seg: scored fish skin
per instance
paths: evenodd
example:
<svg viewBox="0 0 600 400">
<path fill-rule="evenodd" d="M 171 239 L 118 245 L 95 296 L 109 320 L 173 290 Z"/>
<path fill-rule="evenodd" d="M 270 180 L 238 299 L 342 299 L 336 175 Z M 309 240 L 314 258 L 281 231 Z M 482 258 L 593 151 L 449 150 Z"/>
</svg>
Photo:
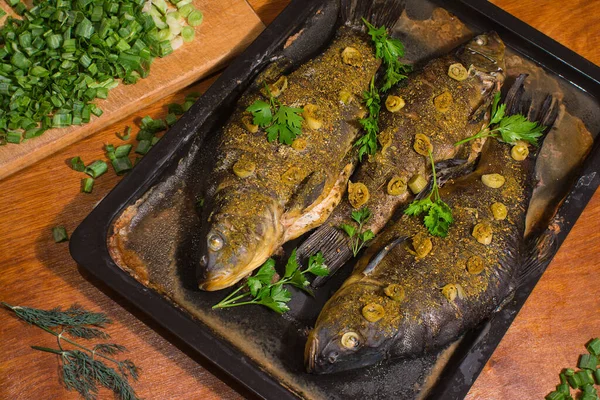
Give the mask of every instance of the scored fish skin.
<svg viewBox="0 0 600 400">
<path fill-rule="evenodd" d="M 406 183 L 413 176 L 419 174 L 427 178 L 431 172 L 429 159 L 412 149 L 416 133 L 428 136 L 433 146 L 433 157 L 435 162 L 455 158 L 460 150 L 465 158 L 474 158 L 482 145 L 478 142 L 471 146 L 454 146 L 455 143 L 478 132 L 489 118 L 487 111 L 495 93 L 505 81 L 504 44 L 495 32 L 489 32 L 478 36 L 451 53 L 431 61 L 421 70 L 410 75 L 406 83 L 393 88 L 387 95 L 402 97 L 406 104 L 399 112 L 392 113 L 383 109 L 381 115 L 379 141 L 382 147 L 377 154 L 362 162 L 350 180 L 354 183 L 363 183 L 368 189 L 369 199 L 362 207 L 369 207 L 373 216 L 364 226 L 365 230 L 370 229 L 376 234 L 384 227 L 398 207 L 408 202 L 413 197 L 408 189 L 400 195 L 392 195 L 387 192 L 388 182 L 395 177 L 401 177 Z M 325 224 L 315 231 L 298 249 L 298 256 L 303 260 L 318 251 L 322 251 L 332 274 L 352 257 L 348 235 L 339 227 L 343 223 L 351 223 L 350 214 L 355 209 L 345 197 Z M 467 80 L 457 81 L 448 75 L 449 66 L 458 62 L 471 71 Z M 448 92 L 453 100 L 448 109 L 440 111 L 434 104 L 434 98 Z M 327 278 L 318 278 L 312 285 L 318 286 Z M 382 95 L 382 104 L 387 98 Z"/>
<path fill-rule="evenodd" d="M 329 48 L 287 76 L 288 88 L 277 98 L 284 106 L 303 107 L 309 104 L 315 105 L 322 124 L 321 129 L 311 129 L 303 123 L 302 133 L 291 146 L 268 142 L 264 129 L 252 134 L 243 127 L 242 119 L 246 114 L 245 109 L 256 100 L 266 100 L 259 90 L 260 84 L 238 102 L 238 108 L 224 129 L 217 145 L 217 162 L 209 177 L 203 212 L 202 255 L 197 274 L 200 289 L 209 291 L 222 289 L 234 284 L 258 267 L 284 243 L 323 223 L 341 199 L 344 187 L 356 163 L 349 155 L 359 132 L 358 120 L 366 111 L 359 102 L 381 62 L 376 59 L 370 38 L 363 32 L 342 25 Z M 233 166 L 240 160 L 254 165 L 254 172 L 246 178 L 239 178 L 233 171 Z M 355 66 L 343 62 L 342 51 L 350 46 L 360 52 L 361 60 Z M 340 100 L 340 91 L 347 91 L 352 96 L 343 96 L 346 103 Z"/>
<path fill-rule="evenodd" d="M 305 354 L 305 364 L 310 373 L 330 373 L 373 364 L 383 359 L 415 356 L 442 348 L 468 329 L 472 328 L 490 315 L 515 288 L 524 245 L 525 214 L 533 186 L 534 156 L 519 163 L 510 157 L 510 146 L 491 139 L 486 142 L 477 170 L 439 189 L 442 199 L 452 208 L 455 221 L 450 230 L 447 238 L 429 236 L 420 218 L 404 216 L 384 231 L 361 259 L 352 274 L 324 307 L 308 339 Z M 490 223 L 493 231 L 493 239 L 490 245 L 480 244 L 472 234 L 475 225 L 482 222 Z M 412 240 L 416 237 L 429 237 L 433 245 L 431 252 L 421 258 L 415 255 Z M 482 184 L 481 175 L 497 172 L 506 178 L 506 183 L 498 190 Z M 367 304 L 380 306 L 384 316 L 376 322 L 369 322 L 363 315 L 363 309 Z M 508 208 L 508 218 L 495 221 L 490 207 L 495 202 L 502 202 Z M 442 292 L 446 285 L 455 285 L 458 295 L 452 302 Z M 467 266 L 478 260 L 482 261 L 483 271 L 478 274 L 470 273 Z M 355 348 L 343 347 L 341 337 L 353 335 L 357 344 Z M 385 292 L 392 286 L 404 295 L 393 298 Z"/>
</svg>

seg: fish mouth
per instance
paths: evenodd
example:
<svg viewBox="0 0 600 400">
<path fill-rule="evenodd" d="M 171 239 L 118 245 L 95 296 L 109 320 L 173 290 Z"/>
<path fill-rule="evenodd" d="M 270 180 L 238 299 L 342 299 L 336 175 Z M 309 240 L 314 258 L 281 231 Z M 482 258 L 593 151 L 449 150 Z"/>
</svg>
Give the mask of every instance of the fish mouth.
<svg viewBox="0 0 600 400">
<path fill-rule="evenodd" d="M 304 356 L 305 360 L 305 366 L 308 373 L 316 373 L 316 362 L 318 347 L 318 340 L 315 336 L 310 335 L 305 348 L 305 352 Z"/>
<path fill-rule="evenodd" d="M 199 282 L 198 285 L 201 290 L 208 291 L 215 291 L 219 290 L 224 289 L 233 285 L 239 281 L 244 276 L 239 276 L 229 273 L 220 272 L 209 276 L 202 281 Z"/>
</svg>

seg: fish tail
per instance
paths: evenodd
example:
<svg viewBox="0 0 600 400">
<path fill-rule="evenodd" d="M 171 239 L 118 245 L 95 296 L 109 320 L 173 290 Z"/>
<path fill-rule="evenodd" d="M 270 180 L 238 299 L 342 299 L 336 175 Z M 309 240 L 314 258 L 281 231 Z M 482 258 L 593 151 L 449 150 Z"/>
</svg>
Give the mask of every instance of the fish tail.
<svg viewBox="0 0 600 400">
<path fill-rule="evenodd" d="M 313 288 L 321 286 L 341 267 L 353 256 L 349 243 L 349 238 L 342 230 L 332 225 L 327 224 L 320 227 L 309 236 L 300 246 L 297 251 L 297 257 L 300 262 L 306 260 L 311 256 L 320 251 L 323 255 L 326 264 L 329 270 L 329 275 L 324 277 L 317 277 L 312 283 Z"/>
<path fill-rule="evenodd" d="M 540 277 L 549 264 L 553 255 L 557 252 L 558 243 L 556 239 L 556 233 L 550 229 L 548 229 L 536 237 L 529 240 L 526 246 L 525 257 L 522 264 L 519 269 L 516 276 L 516 287 L 517 289 L 525 285 L 532 280 Z"/>
<path fill-rule="evenodd" d="M 366 19 L 370 23 L 377 27 L 384 26 L 390 29 L 395 25 L 405 8 L 405 0 L 341 0 L 341 17 L 343 22 L 355 26 L 363 26 L 362 18 Z"/>
</svg>

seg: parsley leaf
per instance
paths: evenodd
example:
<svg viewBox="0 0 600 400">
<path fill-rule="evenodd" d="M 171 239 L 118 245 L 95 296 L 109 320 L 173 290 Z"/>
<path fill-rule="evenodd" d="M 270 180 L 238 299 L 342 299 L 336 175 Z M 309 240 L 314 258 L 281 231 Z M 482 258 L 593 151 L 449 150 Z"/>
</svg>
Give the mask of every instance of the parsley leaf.
<svg viewBox="0 0 600 400">
<path fill-rule="evenodd" d="M 358 228 L 344 223 L 339 226 L 351 238 L 351 247 L 354 257 L 356 257 L 360 250 L 365 246 L 367 242 L 373 239 L 375 235 L 370 229 L 365 231 L 363 229 L 363 225 L 371 218 L 372 214 L 370 210 L 366 206 L 361 209 L 351 212 L 351 219 L 358 225 Z M 310 259 L 309 261 L 309 267 L 310 265 Z"/>
<path fill-rule="evenodd" d="M 432 168 L 433 182 L 433 187 L 429 195 L 423 199 L 414 201 L 405 209 L 404 214 L 411 216 L 418 216 L 422 214 L 426 214 L 423 221 L 430 234 L 434 236 L 445 237 L 447 236 L 450 225 L 454 222 L 451 209 L 440 197 L 433 157 L 430 150 L 428 153 Z"/>
<path fill-rule="evenodd" d="M 251 112 L 253 116 L 253 123 L 263 128 L 270 125 L 272 121 L 273 117 L 270 104 L 261 100 L 257 100 L 245 110 Z"/>
<path fill-rule="evenodd" d="M 542 136 L 546 127 L 535 122 L 531 122 L 523 114 L 516 114 L 509 116 L 505 116 L 506 108 L 506 104 L 499 104 L 500 100 L 500 92 L 496 92 L 492 105 L 490 122 L 480 131 L 476 134 L 460 141 L 454 144 L 457 146 L 479 138 L 494 137 L 502 142 L 514 145 L 517 141 L 522 140 L 535 146 L 539 145 L 537 139 Z"/>
<path fill-rule="evenodd" d="M 274 267 L 276 262 L 270 258 L 262 265 L 254 276 L 248 278 L 245 284 L 241 286 L 220 302 L 212 307 L 213 309 L 234 307 L 243 305 L 254 304 L 262 305 L 280 314 L 286 313 L 289 309 L 287 304 L 291 299 L 291 293 L 284 285 L 290 285 L 302 290 L 312 295 L 312 293 L 308 288 L 309 282 L 305 274 L 310 273 L 314 275 L 325 276 L 330 272 L 324 262 L 324 258 L 321 252 L 314 255 L 309 258 L 309 266 L 305 271 L 300 270 L 296 257 L 296 250 L 294 250 L 288 260 L 285 269 L 284 277 L 273 283 L 276 272 Z M 248 291 L 239 294 L 246 287 Z"/>
<path fill-rule="evenodd" d="M 379 132 L 378 122 L 381 106 L 381 101 L 380 96 L 375 86 L 373 77 L 371 81 L 369 91 L 365 91 L 363 94 L 363 100 L 369 111 L 369 115 L 365 118 L 359 120 L 359 122 L 363 128 L 365 134 L 355 142 L 355 146 L 360 148 L 359 149 L 358 155 L 360 162 L 365 154 L 373 155 L 376 153 L 378 145 L 377 136 Z"/>
<path fill-rule="evenodd" d="M 402 80 L 408 77 L 406 74 L 412 70 L 411 66 L 401 63 L 398 59 L 404 56 L 404 45 L 398 39 L 390 38 L 385 27 L 376 28 L 363 18 L 364 23 L 368 29 L 368 33 L 371 37 L 376 49 L 376 57 L 382 60 L 386 68 L 384 84 L 382 86 L 381 91 L 386 92 L 392 87 Z"/>
<path fill-rule="evenodd" d="M 301 134 L 301 127 L 304 120 L 302 114 L 304 110 L 301 108 L 290 107 L 282 105 L 270 92 L 267 86 L 267 92 L 269 95 L 269 103 L 258 99 L 245 110 L 252 114 L 254 124 L 264 129 L 267 134 L 267 140 L 270 142 L 278 141 L 283 144 L 291 145 L 295 138 Z"/>
</svg>

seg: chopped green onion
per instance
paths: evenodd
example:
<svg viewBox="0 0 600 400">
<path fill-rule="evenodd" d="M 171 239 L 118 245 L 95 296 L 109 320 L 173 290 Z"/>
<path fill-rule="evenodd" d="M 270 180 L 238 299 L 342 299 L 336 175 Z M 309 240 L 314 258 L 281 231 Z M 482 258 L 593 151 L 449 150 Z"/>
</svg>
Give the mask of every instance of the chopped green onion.
<svg viewBox="0 0 600 400">
<path fill-rule="evenodd" d="M 594 371 L 594 375 L 596 382 L 596 384 L 600 385 L 600 369 L 596 369 L 598 370 Z"/>
<path fill-rule="evenodd" d="M 589 354 L 582 354 L 579 361 L 578 366 L 579 368 L 584 369 L 595 370 L 597 369 L 598 359 L 596 356 Z"/>
<path fill-rule="evenodd" d="M 115 152 L 115 156 L 118 158 L 124 157 L 128 156 L 131 150 L 132 146 L 131 144 L 125 144 L 127 145 L 123 145 L 116 148 Z"/>
<path fill-rule="evenodd" d="M 71 162 L 71 168 L 76 171 L 81 172 L 83 172 L 85 169 L 85 165 L 82 160 L 78 155 L 77 157 L 73 157 L 70 162 Z"/>
<path fill-rule="evenodd" d="M 52 227 L 52 232 L 53 238 L 56 244 L 57 243 L 64 242 L 68 240 L 68 235 L 66 229 L 62 226 L 57 226 L 53 228 Z"/>
<path fill-rule="evenodd" d="M 20 143 L 22 139 L 22 135 L 20 132 L 12 131 L 8 131 L 6 134 L 6 142 L 16 144 Z"/>
<path fill-rule="evenodd" d="M 151 146 L 153 146 L 161 139 L 158 137 L 153 137 L 151 141 Z"/>
<path fill-rule="evenodd" d="M 93 162 L 93 163 L 86 167 L 84 172 L 89 175 L 93 178 L 97 178 L 107 172 L 108 168 L 107 163 L 101 160 L 97 160 Z"/>
<path fill-rule="evenodd" d="M 550 393 L 545 397 L 545 400 L 565 400 L 565 396 L 563 393 L 556 391 L 554 391 Z"/>
<path fill-rule="evenodd" d="M 185 112 L 184 111 L 181 105 L 177 103 L 170 103 L 172 104 L 168 104 L 168 112 L 177 115 L 181 115 Z"/>
<path fill-rule="evenodd" d="M 81 192 L 86 193 L 91 193 L 93 189 L 94 183 L 94 179 L 92 178 L 84 178 L 83 180 L 82 178 Z"/>
<path fill-rule="evenodd" d="M 186 4 L 180 7 L 179 8 L 179 12 L 180 16 L 184 18 L 188 18 L 189 14 L 196 9 L 195 8 L 192 4 Z"/>
<path fill-rule="evenodd" d="M 581 384 L 579 385 L 582 386 L 588 384 L 593 384 L 594 382 L 593 375 L 592 371 L 585 369 L 587 370 L 583 370 L 576 372 L 575 376 L 579 376 Z"/>
<path fill-rule="evenodd" d="M 192 107 L 195 102 L 196 101 L 190 100 L 186 100 L 188 101 L 185 101 L 182 107 L 184 112 L 186 112 Z"/>
<path fill-rule="evenodd" d="M 194 27 L 198 26 L 202 23 L 203 19 L 203 14 L 198 10 L 194 10 L 188 15 L 187 20 L 189 26 Z"/>
<path fill-rule="evenodd" d="M 185 100 L 190 100 L 195 102 L 197 99 L 201 97 L 201 93 L 197 92 L 190 92 L 185 96 Z"/>
<path fill-rule="evenodd" d="M 169 127 L 173 125 L 177 122 L 177 117 L 174 113 L 170 113 L 165 117 L 165 121 L 166 123 Z"/>
<path fill-rule="evenodd" d="M 151 147 L 151 141 L 149 140 L 140 140 L 136 149 L 135 148 L 135 153 L 137 153 L 143 155 L 147 154 Z"/>
<path fill-rule="evenodd" d="M 112 165 L 117 175 L 121 175 L 127 172 L 132 169 L 132 165 L 130 160 L 126 157 L 122 158 L 116 158 L 112 161 Z"/>
<path fill-rule="evenodd" d="M 588 343 L 586 347 L 589 353 L 595 356 L 600 356 L 600 338 L 595 338 Z"/>
</svg>

